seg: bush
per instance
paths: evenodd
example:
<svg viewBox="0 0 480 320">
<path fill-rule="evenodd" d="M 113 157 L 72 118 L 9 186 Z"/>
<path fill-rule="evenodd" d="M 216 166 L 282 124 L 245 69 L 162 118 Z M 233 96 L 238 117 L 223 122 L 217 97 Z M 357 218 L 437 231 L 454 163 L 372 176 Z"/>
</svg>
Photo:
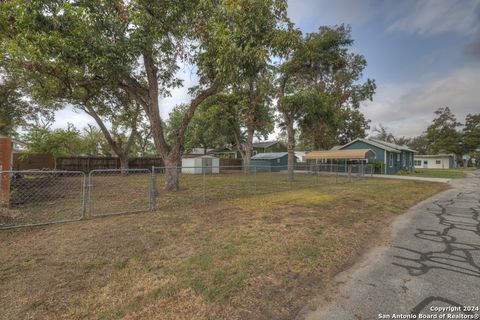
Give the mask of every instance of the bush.
<svg viewBox="0 0 480 320">
<path fill-rule="evenodd" d="M 367 164 L 373 164 L 375 168 L 375 174 L 380 174 L 385 173 L 382 170 L 384 164 L 382 163 L 384 162 L 370 162 Z"/>
</svg>

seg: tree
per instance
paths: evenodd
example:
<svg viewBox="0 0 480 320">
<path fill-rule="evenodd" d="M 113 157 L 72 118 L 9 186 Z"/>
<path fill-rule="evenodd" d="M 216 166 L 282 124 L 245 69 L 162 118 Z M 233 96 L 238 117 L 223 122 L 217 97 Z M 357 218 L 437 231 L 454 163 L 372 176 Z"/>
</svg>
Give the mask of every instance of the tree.
<svg viewBox="0 0 480 320">
<path fill-rule="evenodd" d="M 152 131 L 148 122 L 142 119 L 137 130 L 136 138 L 135 142 L 131 151 L 130 151 L 133 155 L 142 157 L 149 156 L 153 156 L 158 155 L 156 151 L 152 136 Z"/>
<path fill-rule="evenodd" d="M 420 135 L 412 138 L 407 144 L 408 147 L 414 150 L 419 152 L 421 154 L 426 154 L 428 153 L 428 149 L 429 143 L 427 138 L 424 133 Z"/>
<path fill-rule="evenodd" d="M 265 50 L 259 50 L 251 40 L 255 37 L 270 36 L 269 29 L 282 23 L 286 18 L 286 2 L 277 0 L 261 1 L 172 1 L 114 1 L 100 2 L 91 0 L 67 2 L 49 1 L 35 2 L 18 0 L 2 3 L 0 17 L 2 59 L 22 71 L 29 83 L 35 83 L 46 91 L 62 100 L 64 90 L 57 90 L 66 86 L 78 97 L 88 95 L 90 88 L 122 90 L 143 109 L 148 119 L 157 151 L 168 167 L 175 167 L 180 160 L 186 130 L 198 106 L 207 98 L 216 94 L 223 86 L 240 77 L 243 63 L 264 54 Z M 183 85 L 176 75 L 180 63 L 194 64 L 199 84 L 190 90 L 192 96 L 177 132 L 171 143 L 166 140 L 164 123 L 160 115 L 159 98 L 170 94 L 171 89 Z M 166 190 L 178 190 L 178 171 L 174 168 L 166 170 Z"/>
<path fill-rule="evenodd" d="M 105 138 L 101 130 L 94 126 L 88 123 L 87 127 L 83 128 L 82 132 L 83 142 L 83 150 L 87 155 L 96 157 L 99 156 L 111 156 L 112 154 L 111 148 Z"/>
<path fill-rule="evenodd" d="M 321 27 L 318 32 L 308 34 L 300 39 L 280 67 L 280 75 L 278 81 L 278 97 L 277 108 L 281 115 L 287 134 L 287 147 L 289 155 L 289 179 L 293 180 L 293 164 L 295 145 L 295 124 L 303 125 L 304 135 L 308 136 L 315 147 L 321 144 L 315 141 L 324 133 L 335 137 L 339 132 L 339 123 L 348 121 L 348 113 L 353 111 L 359 121 L 363 121 L 358 112 L 360 102 L 372 97 L 375 87 L 374 81 L 370 80 L 363 84 L 357 83 L 361 76 L 366 63 L 364 56 L 349 53 L 348 48 L 352 45 L 353 41 L 350 36 L 350 28 L 343 25 L 333 27 Z M 350 128 L 359 127 L 358 123 Z M 350 134 L 348 130 L 342 134 Z"/>
<path fill-rule="evenodd" d="M 371 100 L 376 88 L 375 82 L 371 78 L 362 83 L 363 71 L 367 64 L 366 60 L 361 54 L 348 53 L 348 48 L 353 42 L 350 37 L 350 30 L 348 26 L 341 25 L 336 27 L 321 27 L 318 34 L 310 40 L 312 47 L 321 49 L 324 45 L 328 45 L 328 41 L 340 41 L 338 47 L 332 49 L 337 50 L 336 56 L 332 55 L 336 53 L 326 51 L 320 59 L 324 59 L 323 66 L 311 80 L 319 84 L 316 89 L 323 93 L 323 106 L 309 108 L 299 122 L 299 127 L 302 133 L 302 140 L 308 141 L 313 149 L 327 149 L 338 144 L 344 144 L 356 138 L 366 136 L 366 132 L 369 128 L 369 122 L 360 111 L 360 103 L 366 100 Z M 335 68 L 329 68 L 326 58 L 334 59 L 329 64 Z M 333 48 L 324 47 L 327 51 Z"/>
<path fill-rule="evenodd" d="M 381 124 L 379 124 L 379 126 L 374 128 L 373 131 L 374 135 L 373 138 L 379 140 L 391 143 L 395 143 L 395 137 L 393 133 L 386 127 Z"/>
<path fill-rule="evenodd" d="M 445 108 L 440 108 L 434 112 L 436 117 L 426 131 L 425 136 L 429 144 L 428 150 L 430 154 L 437 154 L 442 152 L 458 154 L 461 153 L 461 137 L 457 129 L 461 124 L 457 121 L 455 116 L 451 111 L 449 107 L 443 107 Z"/>
<path fill-rule="evenodd" d="M 467 114 L 465 121 L 465 125 L 463 129 L 463 140 L 466 152 L 472 152 L 480 148 L 480 114 Z"/>
<path fill-rule="evenodd" d="M 16 81 L 12 79 L 8 79 L 4 77 L 2 80 L 0 77 L 0 135 L 9 136 L 15 135 L 18 128 L 26 125 L 30 121 L 37 120 L 39 115 L 47 116 L 48 110 L 43 109 L 41 106 L 26 97 L 24 92 L 21 91 Z"/>
<path fill-rule="evenodd" d="M 27 151 L 31 153 L 46 153 L 51 154 L 55 157 L 80 156 L 83 152 L 82 147 L 83 143 L 80 131 L 75 128 L 73 124 L 69 123 L 67 129 L 58 129 L 52 130 L 49 123 L 45 125 L 31 125 L 27 133 L 22 136 L 27 145 Z"/>
<path fill-rule="evenodd" d="M 120 159 L 121 169 L 128 169 L 128 158 L 131 148 L 134 144 L 137 133 L 137 128 L 141 113 L 140 106 L 134 101 L 132 101 L 128 95 L 121 91 L 107 90 L 102 90 L 95 93 L 90 93 L 82 100 L 77 101 L 76 106 L 94 119 L 108 144 L 115 155 Z M 127 130 L 130 130 L 129 137 L 124 134 Z M 106 126 L 108 121 L 111 125 L 111 130 Z"/>
</svg>

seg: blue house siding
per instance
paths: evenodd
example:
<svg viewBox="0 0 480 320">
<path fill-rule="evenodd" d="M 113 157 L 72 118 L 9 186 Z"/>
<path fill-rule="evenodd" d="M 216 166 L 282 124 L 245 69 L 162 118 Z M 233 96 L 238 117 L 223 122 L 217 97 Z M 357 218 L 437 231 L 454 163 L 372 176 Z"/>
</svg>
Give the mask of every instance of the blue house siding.
<svg viewBox="0 0 480 320">
<path fill-rule="evenodd" d="M 286 155 L 279 158 L 271 159 L 251 159 L 250 163 L 252 167 L 253 166 L 258 166 L 256 171 L 268 171 L 277 172 L 283 170 L 287 170 L 288 168 L 288 155 Z"/>
<path fill-rule="evenodd" d="M 350 145 L 343 147 L 339 148 L 344 150 L 347 149 L 368 149 L 372 150 L 375 154 L 374 162 L 385 162 L 385 150 L 361 141 L 356 141 Z"/>
<path fill-rule="evenodd" d="M 403 170 L 408 171 L 413 170 L 413 157 L 414 153 L 412 151 L 402 150 L 398 150 L 400 153 L 388 151 L 385 149 L 393 149 L 392 147 L 384 149 L 378 146 L 378 142 L 376 145 L 370 144 L 364 140 L 360 141 L 355 141 L 348 145 L 342 147 L 339 149 L 369 149 L 375 152 L 375 159 L 372 161 L 378 162 L 382 162 L 384 165 L 384 173 L 389 174 L 395 174 L 398 172 Z M 405 148 L 399 146 L 399 148 Z"/>
</svg>

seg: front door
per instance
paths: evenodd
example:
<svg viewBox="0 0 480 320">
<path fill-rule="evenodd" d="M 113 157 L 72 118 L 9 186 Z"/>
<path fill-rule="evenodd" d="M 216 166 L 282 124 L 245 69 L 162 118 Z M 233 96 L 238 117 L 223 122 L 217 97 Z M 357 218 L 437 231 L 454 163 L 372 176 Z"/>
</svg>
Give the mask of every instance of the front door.
<svg viewBox="0 0 480 320">
<path fill-rule="evenodd" d="M 423 168 L 428 168 L 428 162 L 429 161 L 425 160 L 423 162 Z"/>
</svg>

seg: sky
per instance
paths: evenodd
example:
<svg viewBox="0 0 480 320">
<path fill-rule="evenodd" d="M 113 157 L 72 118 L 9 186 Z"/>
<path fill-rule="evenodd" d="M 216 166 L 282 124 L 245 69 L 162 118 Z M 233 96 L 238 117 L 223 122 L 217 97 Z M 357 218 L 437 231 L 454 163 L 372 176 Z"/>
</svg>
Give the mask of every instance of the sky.
<svg viewBox="0 0 480 320">
<path fill-rule="evenodd" d="M 290 0 L 288 12 L 291 19 L 304 33 L 313 32 L 323 25 L 347 24 L 351 26 L 354 43 L 351 51 L 364 55 L 368 64 L 364 74 L 364 79 L 370 78 L 376 81 L 377 89 L 372 101 L 368 101 L 362 104 L 361 110 L 371 122 L 372 129 L 381 124 L 398 136 L 412 137 L 421 134 L 434 118 L 433 112 L 440 107 L 448 106 L 461 122 L 468 113 L 480 113 L 480 0 L 334 0 Z M 179 74 L 184 81 L 185 87 L 172 91 L 172 96 L 161 101 L 161 114 L 165 118 L 175 104 L 189 102 L 188 87 L 195 84 L 195 77 L 190 67 L 184 67 Z M 57 113 L 55 127 L 65 127 L 69 121 L 80 128 L 93 121 L 86 115 L 66 109 Z"/>
<path fill-rule="evenodd" d="M 372 128 L 382 124 L 399 136 L 411 137 L 421 134 L 434 118 L 433 112 L 440 107 L 449 106 L 461 122 L 468 113 L 480 113 L 480 0 L 404 0 L 400 1 L 360 0 L 303 0 L 301 1 L 290 1 L 289 16 L 303 32 L 312 32 L 317 30 L 319 25 L 332 25 L 344 23 L 351 26 L 354 42 L 353 51 L 365 56 L 368 64 L 363 77 L 374 79 L 378 87 L 373 100 L 362 104 L 362 111 L 371 121 Z"/>
</svg>

